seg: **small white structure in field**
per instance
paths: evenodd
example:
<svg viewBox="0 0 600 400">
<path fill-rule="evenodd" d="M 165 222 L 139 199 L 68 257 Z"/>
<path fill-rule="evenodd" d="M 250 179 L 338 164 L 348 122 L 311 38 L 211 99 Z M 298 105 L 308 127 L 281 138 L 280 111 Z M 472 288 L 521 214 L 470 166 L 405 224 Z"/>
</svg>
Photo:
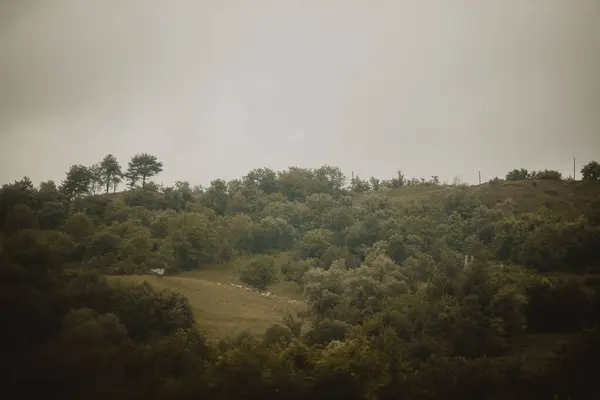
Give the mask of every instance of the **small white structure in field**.
<svg viewBox="0 0 600 400">
<path fill-rule="evenodd" d="M 150 271 L 154 273 L 160 277 L 162 277 L 164 274 L 164 269 L 160 268 L 156 268 L 158 269 L 151 269 Z"/>
<path fill-rule="evenodd" d="M 464 262 L 464 267 L 465 269 L 471 265 L 474 261 L 474 257 L 472 254 L 469 258 L 469 255 L 465 255 Z"/>
</svg>

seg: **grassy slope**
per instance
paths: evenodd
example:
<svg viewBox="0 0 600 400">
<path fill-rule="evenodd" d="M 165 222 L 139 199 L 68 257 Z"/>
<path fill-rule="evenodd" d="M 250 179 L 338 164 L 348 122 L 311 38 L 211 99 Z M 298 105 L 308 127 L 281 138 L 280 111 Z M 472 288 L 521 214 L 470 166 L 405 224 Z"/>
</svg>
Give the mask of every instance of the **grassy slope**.
<svg viewBox="0 0 600 400">
<path fill-rule="evenodd" d="M 485 204 L 490 207 L 500 203 L 510 201 L 515 212 L 524 212 L 535 211 L 541 207 L 546 206 L 554 213 L 565 216 L 574 217 L 587 210 L 591 202 L 599 197 L 600 191 L 600 182 L 585 183 L 573 181 L 536 181 L 535 187 L 531 181 L 518 181 L 516 182 L 506 182 L 494 184 L 486 184 L 471 188 L 474 194 Z"/>
<path fill-rule="evenodd" d="M 275 284 L 270 290 L 271 296 L 266 297 L 257 292 L 231 286 L 239 283 L 232 268 L 223 267 L 188 273 L 177 276 L 159 278 L 155 276 L 127 276 L 116 278 L 129 281 L 140 282 L 147 281 L 157 289 L 168 288 L 178 291 L 188 298 L 197 321 L 199 329 L 210 339 L 215 339 L 228 335 L 233 335 L 246 331 L 254 335 L 260 335 L 270 326 L 281 321 L 281 311 L 288 310 L 292 312 L 302 311 L 305 306 L 296 286 L 285 283 Z"/>
<path fill-rule="evenodd" d="M 514 181 L 465 187 L 443 186 L 418 186 L 387 190 L 385 194 L 395 203 L 401 206 L 420 200 L 426 200 L 450 194 L 456 191 L 467 191 L 471 193 L 488 207 L 493 207 L 500 204 L 511 209 L 516 213 L 533 212 L 544 206 L 548 207 L 552 212 L 569 217 L 578 216 L 587 209 L 592 201 L 600 198 L 600 182 L 593 182 L 585 183 L 573 181 L 536 181 L 535 187 L 532 181 Z M 364 199 L 372 194 L 364 194 L 356 197 L 355 204 L 359 204 Z"/>
</svg>

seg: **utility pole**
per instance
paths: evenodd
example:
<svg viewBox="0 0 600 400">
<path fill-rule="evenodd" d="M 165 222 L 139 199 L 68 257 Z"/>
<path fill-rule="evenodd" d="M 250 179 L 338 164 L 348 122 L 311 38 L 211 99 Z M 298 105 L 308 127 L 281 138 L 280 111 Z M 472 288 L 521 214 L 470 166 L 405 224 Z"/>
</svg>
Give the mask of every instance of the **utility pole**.
<svg viewBox="0 0 600 400">
<path fill-rule="evenodd" d="M 481 171 L 479 171 L 479 185 L 481 185 Z"/>
<path fill-rule="evenodd" d="M 576 180 L 576 161 L 574 156 L 573 161 L 573 180 Z"/>
</svg>

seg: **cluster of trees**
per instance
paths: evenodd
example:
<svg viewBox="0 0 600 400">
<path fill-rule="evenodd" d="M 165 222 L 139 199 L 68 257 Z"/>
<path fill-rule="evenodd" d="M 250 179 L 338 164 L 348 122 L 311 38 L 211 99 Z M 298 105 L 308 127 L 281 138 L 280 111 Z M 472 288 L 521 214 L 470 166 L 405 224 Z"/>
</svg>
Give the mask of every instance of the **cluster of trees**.
<svg viewBox="0 0 600 400">
<path fill-rule="evenodd" d="M 561 173 L 555 170 L 549 170 L 547 169 L 539 171 L 531 171 L 531 172 L 524 168 L 520 168 L 508 172 L 505 179 L 508 181 L 516 181 L 532 179 L 537 180 L 562 180 L 563 178 Z M 592 161 L 583 166 L 580 171 L 582 175 L 582 180 L 586 181 L 595 180 L 600 180 L 600 164 L 596 161 Z"/>
<path fill-rule="evenodd" d="M 380 191 L 386 189 L 390 189 L 399 188 L 407 186 L 432 185 L 440 185 L 439 176 L 432 176 L 428 181 L 424 177 L 407 179 L 401 171 L 397 171 L 397 176 L 388 180 L 383 180 L 373 177 L 369 178 L 369 180 L 363 180 L 357 175 L 352 178 L 350 182 L 350 190 L 355 193 L 362 193 L 372 191 Z M 455 185 L 459 184 L 459 179 L 456 177 L 453 183 Z"/>
<path fill-rule="evenodd" d="M 49 181 L 36 188 L 28 178 L 2 187 L 0 191 L 0 291 L 2 295 L 4 374 L 24 396 L 76 398 L 258 398 L 271 399 L 338 398 L 359 399 L 538 398 L 599 397 L 600 391 L 592 373 L 600 367 L 600 278 L 600 201 L 592 201 L 576 215 L 559 215 L 546 208 L 519 213 L 500 204 L 484 204 L 475 191 L 460 185 L 428 198 L 398 205 L 372 179 L 368 195 L 352 196 L 363 191 L 356 176 L 348 189 L 345 177 L 337 167 L 326 166 L 316 169 L 291 168 L 280 172 L 259 168 L 234 181 L 214 180 L 206 189 L 178 181 L 173 187 L 160 187 L 146 180 L 158 169 L 133 163 L 139 185 L 121 195 L 68 196 Z M 156 291 L 147 285 L 109 284 L 105 275 L 146 273 L 153 268 L 164 268 L 169 274 L 233 261 L 240 266 L 240 279 L 262 291 L 279 278 L 297 283 L 304 293 L 308 311 L 286 316 L 260 339 L 244 335 L 208 344 L 195 329 L 195 321 L 186 299 L 168 290 Z M 569 343 L 532 360 L 521 356 L 519 350 L 533 335 L 568 334 Z M 383 187 L 400 187 L 408 184 L 400 173 Z M 104 174 L 104 185 L 121 174 L 115 168 Z"/>
<path fill-rule="evenodd" d="M 105 191 L 107 194 L 112 188 L 113 194 L 121 182 L 126 178 L 127 184 L 130 188 L 134 188 L 139 181 L 143 186 L 147 179 L 160 173 L 163 168 L 162 162 L 158 161 L 156 156 L 145 153 L 141 153 L 133 156 L 128 165 L 128 169 L 124 171 L 115 156 L 111 154 L 106 155 L 100 162 L 88 167 L 81 165 L 72 165 L 66 175 L 66 177 L 59 188 L 60 192 L 69 199 L 89 195 L 93 195 Z"/>
<path fill-rule="evenodd" d="M 531 172 L 524 168 L 519 169 L 515 169 L 507 173 L 506 178 L 507 181 L 516 181 L 532 179 L 543 180 L 562 180 L 562 174 L 555 170 L 550 170 L 546 169 L 541 171 L 531 171 Z"/>
</svg>

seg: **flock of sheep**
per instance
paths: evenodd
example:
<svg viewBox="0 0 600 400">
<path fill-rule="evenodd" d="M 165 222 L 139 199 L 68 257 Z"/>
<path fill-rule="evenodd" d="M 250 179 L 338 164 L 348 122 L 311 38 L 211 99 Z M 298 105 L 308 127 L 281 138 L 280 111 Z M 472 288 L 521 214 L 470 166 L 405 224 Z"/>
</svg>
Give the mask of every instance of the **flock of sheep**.
<svg viewBox="0 0 600 400">
<path fill-rule="evenodd" d="M 271 293 L 267 291 L 268 292 L 261 292 L 249 287 L 232 283 L 229 283 L 229 286 L 239 289 L 243 289 L 247 291 L 251 291 L 260 293 L 263 297 L 280 297 Z M 297 303 L 297 301 L 284 296 L 285 297 L 281 297 L 279 298 L 281 298 L 288 301 L 288 302 L 293 304 Z M 217 285 L 221 286 L 222 284 L 221 283 L 217 283 Z"/>
</svg>

